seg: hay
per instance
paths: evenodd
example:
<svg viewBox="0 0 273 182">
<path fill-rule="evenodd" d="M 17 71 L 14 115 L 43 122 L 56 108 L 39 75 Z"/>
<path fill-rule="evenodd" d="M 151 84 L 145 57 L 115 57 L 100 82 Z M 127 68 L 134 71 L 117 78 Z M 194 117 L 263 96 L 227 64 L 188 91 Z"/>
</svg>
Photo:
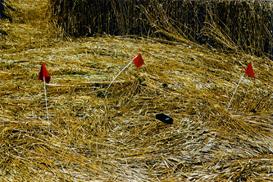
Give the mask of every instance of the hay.
<svg viewBox="0 0 273 182">
<path fill-rule="evenodd" d="M 229 54 L 223 53 L 192 44 L 162 41 L 157 39 L 130 38 L 105 36 L 101 37 L 82 38 L 71 40 L 60 40 L 58 36 L 53 36 L 55 29 L 49 31 L 47 22 L 31 15 L 45 16 L 45 2 L 28 0 L 20 1 L 14 3 L 23 17 L 30 18 L 23 21 L 19 16 L 14 16 L 15 22 L 11 24 L 5 21 L 2 25 L 9 34 L 5 39 L 0 39 L 0 45 L 6 48 L 0 49 L 0 123 L 0 180 L 5 181 L 151 181 L 252 181 L 272 181 L 273 129 L 272 117 L 273 107 L 272 90 L 273 62 L 266 58 L 259 58 L 243 53 Z M 109 90 L 108 100 L 101 95 L 114 76 L 142 47 L 142 54 L 145 60 L 145 66 L 137 71 L 133 66 L 121 75 Z M 47 70 L 51 73 L 52 81 L 48 87 L 49 109 L 50 118 L 49 122 L 44 119 L 45 113 L 42 83 L 36 78 L 42 62 L 47 62 Z M 242 73 L 242 68 L 250 61 L 252 62 L 257 76 L 256 81 L 244 77 L 229 111 L 226 107 L 234 87 Z M 155 119 L 155 113 L 163 112 L 174 118 L 174 125 L 166 125 Z M 105 111 L 105 103 L 108 107 Z"/>
</svg>

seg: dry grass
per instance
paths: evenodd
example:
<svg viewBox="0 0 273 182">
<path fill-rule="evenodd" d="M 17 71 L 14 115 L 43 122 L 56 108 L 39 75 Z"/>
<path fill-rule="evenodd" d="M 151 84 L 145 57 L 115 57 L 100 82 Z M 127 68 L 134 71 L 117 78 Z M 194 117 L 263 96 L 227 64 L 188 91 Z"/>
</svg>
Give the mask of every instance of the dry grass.
<svg viewBox="0 0 273 182">
<path fill-rule="evenodd" d="M 192 44 L 171 42 L 163 43 L 159 40 L 119 37 L 101 37 L 61 40 L 47 22 L 45 12 L 47 5 L 45 1 L 16 0 L 13 2 L 19 13 L 14 13 L 15 20 L 13 24 L 1 21 L 0 24 L 9 35 L 0 39 L 0 97 L 0 156 L 0 181 L 191 181 L 273 181 L 273 92 L 273 62 L 265 58 L 259 58 L 242 53 L 226 54 Z M 105 88 L 112 78 L 137 52 L 141 47 L 146 64 L 138 71 L 133 66 L 123 73 L 109 91 L 106 99 L 104 95 Z M 36 77 L 42 62 L 46 62 L 52 77 L 48 90 L 50 121 L 45 120 L 43 85 Z M 225 109 L 234 87 L 248 62 L 252 62 L 257 76 L 255 81 L 248 78 L 244 78 L 230 109 Z M 174 125 L 166 125 L 155 120 L 155 113 L 164 112 L 174 118 Z"/>
</svg>

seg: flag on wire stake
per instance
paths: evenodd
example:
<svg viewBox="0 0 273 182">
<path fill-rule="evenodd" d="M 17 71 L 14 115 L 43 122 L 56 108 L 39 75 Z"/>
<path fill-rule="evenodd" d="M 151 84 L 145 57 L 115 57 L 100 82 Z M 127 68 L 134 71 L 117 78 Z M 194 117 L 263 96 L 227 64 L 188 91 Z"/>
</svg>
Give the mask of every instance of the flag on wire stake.
<svg viewBox="0 0 273 182">
<path fill-rule="evenodd" d="M 49 118 L 48 105 L 47 100 L 47 96 L 46 83 L 49 83 L 51 78 L 46 68 L 46 64 L 44 63 L 43 63 L 40 70 L 38 77 L 38 81 L 39 80 L 43 81 L 44 85 L 44 93 L 45 97 L 46 111 L 46 115 L 47 113 L 46 117 L 47 121 Z"/>
<path fill-rule="evenodd" d="M 41 69 L 39 73 L 38 79 L 42 81 L 46 81 L 44 82 L 49 83 L 51 78 L 49 75 L 49 74 L 46 68 L 46 64 L 44 62 L 41 67 Z"/>
<path fill-rule="evenodd" d="M 242 80 L 245 74 L 247 76 L 255 79 L 255 73 L 254 71 L 251 63 L 250 62 L 245 70 L 245 73 L 241 75 L 240 80 L 239 78 L 238 84 L 237 84 L 230 100 L 227 107 L 229 110 L 229 108 L 234 97 L 236 93 L 240 83 L 241 83 Z"/>
<path fill-rule="evenodd" d="M 139 54 L 133 58 L 133 61 L 130 60 L 126 66 L 122 69 L 121 70 L 113 79 L 108 86 L 106 90 L 107 93 L 108 90 L 117 78 L 120 74 L 121 76 L 121 73 L 125 71 L 133 62 L 137 68 L 139 68 L 144 65 L 144 59 L 142 57 L 141 53 L 137 53 Z"/>
<path fill-rule="evenodd" d="M 144 66 L 144 61 L 141 54 L 139 53 L 138 55 L 134 57 L 133 62 L 137 68 L 140 68 L 143 64 Z"/>
<path fill-rule="evenodd" d="M 255 78 L 255 72 L 254 71 L 251 63 L 250 62 L 245 70 L 245 74 L 249 77 Z"/>
</svg>

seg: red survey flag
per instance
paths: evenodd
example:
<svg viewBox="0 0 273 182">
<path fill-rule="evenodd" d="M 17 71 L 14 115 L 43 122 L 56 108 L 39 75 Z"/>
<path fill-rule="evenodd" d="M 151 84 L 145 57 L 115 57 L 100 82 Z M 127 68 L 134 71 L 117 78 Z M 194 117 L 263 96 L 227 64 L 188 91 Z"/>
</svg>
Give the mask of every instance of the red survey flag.
<svg viewBox="0 0 273 182">
<path fill-rule="evenodd" d="M 138 55 L 134 57 L 133 62 L 137 68 L 140 68 L 143 64 L 144 66 L 144 61 L 140 53 Z"/>
<path fill-rule="evenodd" d="M 250 62 L 245 70 L 245 74 L 249 77 L 255 78 L 255 72 L 254 71 L 251 63 Z"/>
<path fill-rule="evenodd" d="M 48 72 L 46 68 L 46 64 L 44 62 L 41 67 L 41 69 L 39 73 L 38 79 L 44 81 L 44 79 L 46 83 L 49 83 L 50 82 L 50 78 L 52 77 L 50 77 Z"/>
</svg>

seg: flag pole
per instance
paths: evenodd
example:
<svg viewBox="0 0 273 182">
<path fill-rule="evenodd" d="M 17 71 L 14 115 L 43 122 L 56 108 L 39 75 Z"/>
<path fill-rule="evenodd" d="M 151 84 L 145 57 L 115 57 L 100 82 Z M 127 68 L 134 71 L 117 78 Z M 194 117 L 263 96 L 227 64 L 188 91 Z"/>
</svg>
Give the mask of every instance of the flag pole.
<svg viewBox="0 0 273 182">
<path fill-rule="evenodd" d="M 108 86 L 106 90 L 106 94 L 108 90 L 117 78 L 121 73 L 129 67 L 132 63 L 132 61 L 130 61 L 119 73 L 115 76 Z"/>
<path fill-rule="evenodd" d="M 43 76 L 44 90 L 45 99 L 46 109 L 46 119 L 49 120 L 49 116 L 48 107 L 47 98 L 47 94 L 46 85 L 45 76 Z"/>
<path fill-rule="evenodd" d="M 108 108 L 106 102 L 107 99 L 108 101 L 108 96 L 107 94 L 108 90 L 112 85 L 114 82 L 122 72 L 128 68 L 132 63 L 132 61 L 130 61 L 124 68 L 120 70 L 120 71 L 112 80 L 106 89 L 104 93 L 106 100 L 104 100 L 105 117 L 107 118 L 108 112 Z"/>
<path fill-rule="evenodd" d="M 132 60 L 134 61 L 131 61 L 122 69 L 120 71 L 113 79 L 108 86 L 105 92 L 106 94 L 108 90 L 114 82 L 119 75 L 133 63 L 139 68 L 140 67 L 144 64 L 144 60 L 142 58 L 140 53 Z"/>
<path fill-rule="evenodd" d="M 227 109 L 229 109 L 232 101 L 237 91 L 238 87 L 242 80 L 244 76 L 244 75 L 243 73 L 239 80 L 238 84 L 237 84 L 235 89 L 230 100 L 228 104 Z"/>
</svg>

